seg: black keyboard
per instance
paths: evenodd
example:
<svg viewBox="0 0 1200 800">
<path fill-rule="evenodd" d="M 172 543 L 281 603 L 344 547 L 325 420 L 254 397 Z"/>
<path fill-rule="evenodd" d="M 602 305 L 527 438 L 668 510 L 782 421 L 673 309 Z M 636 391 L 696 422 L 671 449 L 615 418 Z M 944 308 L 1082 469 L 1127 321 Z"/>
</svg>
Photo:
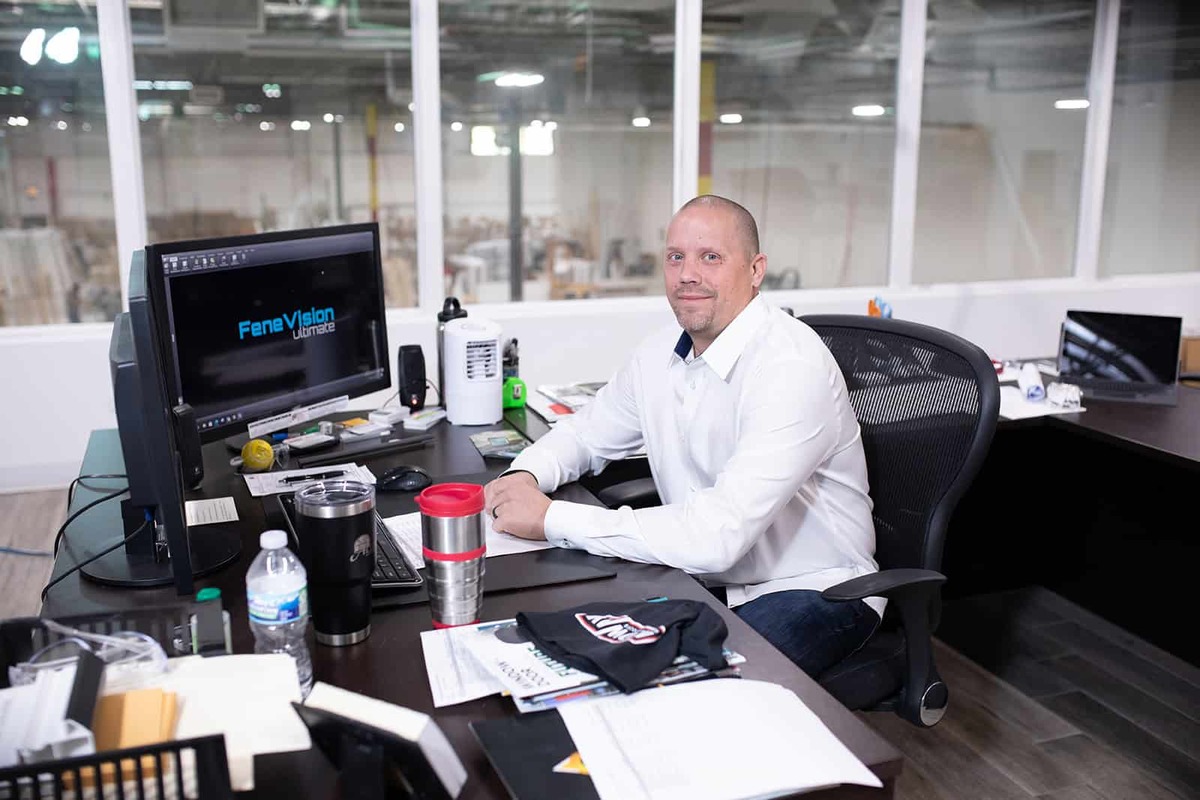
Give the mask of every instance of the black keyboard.
<svg viewBox="0 0 1200 800">
<path fill-rule="evenodd" d="M 384 522 L 377 512 L 372 511 L 376 532 L 375 567 L 371 577 L 372 590 L 390 590 L 417 587 L 423 585 L 423 579 L 416 569 L 409 563 L 394 541 Z M 290 494 L 280 494 L 277 498 L 293 542 L 296 538 L 294 519 L 295 513 L 294 496 Z"/>
</svg>

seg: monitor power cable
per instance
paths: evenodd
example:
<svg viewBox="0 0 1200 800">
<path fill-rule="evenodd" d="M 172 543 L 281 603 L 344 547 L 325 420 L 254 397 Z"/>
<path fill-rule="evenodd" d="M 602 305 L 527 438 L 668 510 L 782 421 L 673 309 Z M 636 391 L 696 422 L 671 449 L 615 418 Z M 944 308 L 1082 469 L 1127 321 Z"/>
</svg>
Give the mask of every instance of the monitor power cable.
<svg viewBox="0 0 1200 800">
<path fill-rule="evenodd" d="M 53 550 L 54 555 L 57 556 L 66 532 L 67 527 L 84 513 L 98 505 L 107 501 L 115 498 L 129 491 L 129 487 L 126 486 L 98 498 L 89 502 L 68 516 L 55 535 Z"/>
<path fill-rule="evenodd" d="M 132 533 L 126 536 L 120 541 L 79 563 L 73 566 L 62 574 L 52 580 L 41 590 L 40 599 L 44 602 L 51 588 L 71 575 L 121 547 L 140 534 L 151 524 L 153 517 L 147 511 L 145 521 Z"/>
</svg>

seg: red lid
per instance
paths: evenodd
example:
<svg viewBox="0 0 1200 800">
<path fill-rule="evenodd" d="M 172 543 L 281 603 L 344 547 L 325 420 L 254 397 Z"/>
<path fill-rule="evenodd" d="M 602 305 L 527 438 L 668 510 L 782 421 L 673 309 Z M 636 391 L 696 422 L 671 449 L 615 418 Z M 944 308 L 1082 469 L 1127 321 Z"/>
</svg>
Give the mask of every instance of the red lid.
<svg viewBox="0 0 1200 800">
<path fill-rule="evenodd" d="M 444 483 L 431 486 L 422 491 L 415 499 L 420 511 L 428 516 L 441 517 L 464 517 L 483 511 L 485 499 L 483 487 L 475 484 L 457 483 Z"/>
</svg>

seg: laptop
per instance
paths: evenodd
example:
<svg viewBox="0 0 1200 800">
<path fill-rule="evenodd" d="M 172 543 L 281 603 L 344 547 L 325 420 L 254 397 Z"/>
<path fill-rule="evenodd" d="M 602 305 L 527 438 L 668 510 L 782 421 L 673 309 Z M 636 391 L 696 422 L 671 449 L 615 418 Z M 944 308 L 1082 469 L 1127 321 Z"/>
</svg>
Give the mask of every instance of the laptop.
<svg viewBox="0 0 1200 800">
<path fill-rule="evenodd" d="M 1182 318 L 1176 317 L 1069 310 L 1061 328 L 1058 356 L 1059 381 L 1079 385 L 1083 399 L 1176 406 L 1178 398 L 1177 382 L 1180 359 Z"/>
</svg>

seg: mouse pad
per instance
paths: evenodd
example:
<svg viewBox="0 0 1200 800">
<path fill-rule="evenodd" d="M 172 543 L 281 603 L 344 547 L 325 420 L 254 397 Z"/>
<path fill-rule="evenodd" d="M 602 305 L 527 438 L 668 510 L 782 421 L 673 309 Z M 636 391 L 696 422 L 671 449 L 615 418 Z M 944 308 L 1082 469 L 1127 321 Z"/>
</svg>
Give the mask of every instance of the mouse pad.
<svg viewBox="0 0 1200 800">
<path fill-rule="evenodd" d="M 487 559 L 484 583 L 484 594 L 534 587 L 610 578 L 615 577 L 617 570 L 615 560 L 591 555 L 581 551 L 556 548 Z M 372 593 L 372 609 L 383 609 L 429 602 L 424 585 L 413 589 L 377 590 Z M 385 517 L 418 511 L 412 495 L 377 494 L 377 511 Z M 551 494 L 553 499 L 599 505 L 598 501 L 585 489 L 577 484 L 570 484 Z M 497 476 L 496 471 L 443 477 L 437 483 L 454 482 L 484 484 Z"/>
</svg>

